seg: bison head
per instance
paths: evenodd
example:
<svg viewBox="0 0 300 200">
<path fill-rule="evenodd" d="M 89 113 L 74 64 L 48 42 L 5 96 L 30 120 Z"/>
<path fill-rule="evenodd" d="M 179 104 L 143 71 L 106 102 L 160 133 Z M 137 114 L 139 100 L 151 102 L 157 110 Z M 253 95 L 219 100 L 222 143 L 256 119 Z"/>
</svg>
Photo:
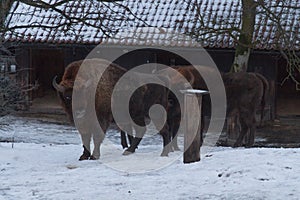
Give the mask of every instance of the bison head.
<svg viewBox="0 0 300 200">
<path fill-rule="evenodd" d="M 61 102 L 62 106 L 67 114 L 71 122 L 74 122 L 73 118 L 72 109 L 72 97 L 73 87 L 67 86 L 63 86 L 65 85 L 61 82 L 59 85 L 56 80 L 57 77 L 55 76 L 52 82 L 53 87 L 55 88 L 57 92 Z"/>
</svg>

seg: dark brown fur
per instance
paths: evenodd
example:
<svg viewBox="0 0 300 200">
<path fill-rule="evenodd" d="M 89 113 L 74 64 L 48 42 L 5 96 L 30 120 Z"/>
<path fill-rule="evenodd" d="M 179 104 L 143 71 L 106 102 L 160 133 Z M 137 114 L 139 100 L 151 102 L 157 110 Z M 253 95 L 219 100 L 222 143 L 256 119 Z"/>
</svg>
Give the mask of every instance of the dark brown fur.
<svg viewBox="0 0 300 200">
<path fill-rule="evenodd" d="M 233 146 L 238 146 L 242 145 L 242 141 L 248 131 L 250 132 L 248 140 L 246 146 L 252 146 L 254 142 L 254 137 L 256 128 L 255 113 L 256 109 L 260 104 L 263 108 L 265 104 L 267 86 L 267 82 L 263 81 L 264 77 L 253 73 L 240 72 L 238 73 L 229 73 L 221 75 L 224 81 L 226 93 L 227 103 L 227 117 L 238 115 L 241 126 L 241 131 L 238 138 Z M 181 66 L 175 68 L 178 72 L 184 76 L 190 83 L 194 89 L 207 89 L 206 85 L 199 73 L 193 66 Z M 171 113 L 175 120 L 171 119 L 170 126 L 171 131 L 174 138 L 174 131 L 177 132 L 180 121 L 180 112 L 179 105 L 176 105 L 176 100 L 172 100 L 172 104 L 175 104 L 169 112 Z M 202 106 L 203 104 L 202 117 L 203 121 L 203 116 L 207 115 L 210 116 L 210 99 L 209 95 L 205 95 L 203 99 Z M 172 80 L 172 84 L 177 84 L 175 75 Z"/>
<path fill-rule="evenodd" d="M 263 95 L 261 101 L 260 112 L 261 110 L 260 122 L 260 126 L 264 125 L 263 124 L 264 114 L 264 110 L 266 105 L 268 101 L 269 93 L 269 83 L 267 79 L 262 75 L 258 73 L 254 73 L 257 77 L 258 78 L 260 79 L 263 85 Z"/>
<path fill-rule="evenodd" d="M 235 73 L 227 73 L 222 75 L 225 87 L 227 98 L 227 117 L 233 117 L 238 116 L 239 121 L 241 128 L 240 132 L 234 146 L 241 146 L 244 138 L 249 130 L 249 137 L 247 138 L 246 145 L 248 147 L 252 146 L 254 143 L 255 134 L 256 130 L 256 120 L 255 118 L 256 110 L 262 101 L 263 93 L 263 84 L 259 78 L 253 73 L 241 72 Z"/>
</svg>

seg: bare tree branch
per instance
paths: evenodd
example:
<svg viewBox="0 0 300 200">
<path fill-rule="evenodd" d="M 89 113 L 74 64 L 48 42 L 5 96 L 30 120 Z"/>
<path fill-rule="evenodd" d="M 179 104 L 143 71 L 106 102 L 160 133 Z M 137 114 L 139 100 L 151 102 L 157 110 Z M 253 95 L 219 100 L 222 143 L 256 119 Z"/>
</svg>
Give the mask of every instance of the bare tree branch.
<svg viewBox="0 0 300 200">
<path fill-rule="evenodd" d="M 282 26 L 281 21 L 281 15 L 276 14 L 272 12 L 271 12 L 270 8 L 265 5 L 263 1 L 259 1 L 258 3 L 261 8 L 262 8 L 264 13 L 269 17 L 269 19 L 273 21 L 278 29 L 278 40 L 277 45 L 276 43 L 277 48 L 283 57 L 287 62 L 286 66 L 286 70 L 288 74 L 283 80 L 281 83 L 282 86 L 288 79 L 291 79 L 296 85 L 296 90 L 299 90 L 298 85 L 300 85 L 300 79 L 299 81 L 295 75 L 296 73 L 300 74 L 300 57 L 299 50 L 297 54 L 296 51 L 297 48 L 290 42 L 293 41 L 290 37 L 289 33 L 286 32 Z M 282 5 L 281 8 L 294 9 L 299 9 L 299 7 L 293 6 L 286 6 Z M 282 43 L 284 43 L 287 47 L 283 47 Z"/>
</svg>

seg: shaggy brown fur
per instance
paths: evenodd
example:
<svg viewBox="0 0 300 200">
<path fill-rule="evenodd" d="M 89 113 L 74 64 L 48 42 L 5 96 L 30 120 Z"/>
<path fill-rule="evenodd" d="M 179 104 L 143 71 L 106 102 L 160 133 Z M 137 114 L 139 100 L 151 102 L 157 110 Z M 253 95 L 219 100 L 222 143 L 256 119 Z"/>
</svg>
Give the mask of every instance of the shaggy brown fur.
<svg viewBox="0 0 300 200">
<path fill-rule="evenodd" d="M 92 60 L 77 61 L 70 64 L 66 69 L 62 80 L 58 86 L 54 83 L 53 85 L 59 92 L 62 104 L 69 116 L 76 116 L 76 126 L 79 130 L 84 148 L 84 151 L 79 160 L 92 159 L 98 159 L 100 156 L 100 146 L 104 138 L 105 133 L 109 127 L 114 121 L 111 109 L 112 92 L 116 84 L 119 80 L 126 72 L 126 70 L 112 63 L 101 75 L 100 81 L 96 83 L 90 83 L 90 80 L 98 80 L 93 77 L 77 77 L 76 81 L 79 81 L 79 88 L 73 88 L 75 79 L 80 65 L 82 64 L 88 66 L 83 69 L 92 70 L 94 68 L 87 68 L 90 66 L 97 66 L 95 72 L 87 73 L 91 76 L 96 76 L 100 73 L 97 69 L 101 71 L 107 62 L 103 60 L 95 59 L 90 59 Z M 130 133 L 132 132 L 132 128 L 134 128 L 137 136 L 132 139 L 132 143 L 128 149 L 123 153 L 126 154 L 133 153 L 140 142 L 146 130 L 145 125 L 145 120 L 148 116 L 148 109 L 154 104 L 158 103 L 167 109 L 167 100 L 168 94 L 165 88 L 149 84 L 136 90 L 130 100 L 129 105 L 130 114 L 135 123 L 143 127 L 139 129 L 125 119 L 120 125 L 122 129 Z M 74 113 L 72 113 L 72 101 L 66 101 L 66 91 L 72 96 L 73 89 L 82 89 L 84 88 L 88 91 L 79 99 L 85 99 L 75 108 L 80 108 Z M 169 142 L 169 134 L 167 124 L 165 124 L 160 132 L 164 141 L 164 148 L 161 156 L 166 156 L 170 150 L 167 146 Z M 96 117 L 104 133 L 99 133 L 99 129 L 96 125 L 90 124 L 88 119 L 93 119 L 91 118 Z M 92 104 L 94 98 L 95 100 L 95 104 L 96 116 L 91 116 L 91 109 L 88 105 Z M 142 74 L 137 74 L 130 83 L 134 84 L 134 82 L 144 78 Z M 94 150 L 92 156 L 90 152 L 90 143 L 92 136 L 94 143 Z M 89 96 L 93 87 L 94 84 L 96 91 L 96 97 Z M 122 144 L 125 145 L 123 140 L 124 138 L 124 132 L 122 135 Z M 134 87 L 134 85 L 130 85 L 129 87 Z"/>
<path fill-rule="evenodd" d="M 98 83 L 88 83 L 88 80 L 93 77 L 77 77 L 78 72 L 80 67 L 83 63 L 83 59 L 78 61 L 75 61 L 69 64 L 66 68 L 61 82 L 57 86 L 56 82 L 53 82 L 53 85 L 57 90 L 62 106 L 67 114 L 71 122 L 75 123 L 74 122 L 73 116 L 78 116 L 81 112 L 85 114 L 77 118 L 76 122 L 77 122 L 76 126 L 80 132 L 83 144 L 84 150 L 83 154 L 81 155 L 80 160 L 91 159 L 95 159 L 100 156 L 100 152 L 96 150 L 97 146 L 94 150 L 93 156 L 91 156 L 90 145 L 90 140 L 93 135 L 94 144 L 100 147 L 100 144 L 103 139 L 104 134 L 98 133 L 98 128 L 88 123 L 86 119 L 90 119 L 95 116 L 91 116 L 91 112 L 87 106 L 88 102 L 92 97 L 86 96 L 82 97 L 81 104 L 79 108 L 78 113 L 73 113 L 72 106 L 72 97 L 74 86 L 74 84 L 76 77 L 78 82 L 77 87 L 79 86 L 78 90 L 82 89 L 89 90 L 85 87 Z M 126 70 L 112 63 L 108 68 L 109 73 L 103 73 L 108 77 L 112 76 L 121 77 L 126 71 Z M 101 63 L 105 61 L 93 59 L 91 60 L 85 60 L 84 64 L 88 70 L 95 70 L 89 67 L 91 65 L 98 65 L 99 68 L 104 67 L 104 65 L 109 63 Z M 112 120 L 111 114 L 105 116 L 110 123 Z M 96 75 L 97 73 L 97 69 L 94 73 L 90 73 Z M 126 135 L 122 130 L 121 135 Z M 121 144 L 126 146 L 127 144 Z"/>
<path fill-rule="evenodd" d="M 256 121 L 255 116 L 257 108 L 262 104 L 262 100 L 264 89 L 262 81 L 253 73 L 241 72 L 235 73 L 228 73 L 223 75 L 223 79 L 226 91 L 227 99 L 227 117 L 233 117 L 238 116 L 239 121 L 241 128 L 239 135 L 233 147 L 241 146 L 244 138 L 249 130 L 249 137 L 247 138 L 246 145 L 247 147 L 251 147 L 254 143 L 255 134 L 256 130 Z"/>
<path fill-rule="evenodd" d="M 254 73 L 257 77 L 258 78 L 260 79 L 263 85 L 263 94 L 261 104 L 260 111 L 261 109 L 260 125 L 260 126 L 263 125 L 264 114 L 264 110 L 270 94 L 269 91 L 269 83 L 267 79 L 262 75 L 258 73 Z"/>
</svg>

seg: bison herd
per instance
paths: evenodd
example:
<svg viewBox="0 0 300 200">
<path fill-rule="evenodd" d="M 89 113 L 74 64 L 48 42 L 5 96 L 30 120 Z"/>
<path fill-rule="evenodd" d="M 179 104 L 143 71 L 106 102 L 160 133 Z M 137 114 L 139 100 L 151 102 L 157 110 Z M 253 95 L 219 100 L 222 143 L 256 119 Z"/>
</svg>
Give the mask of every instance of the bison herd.
<svg viewBox="0 0 300 200">
<path fill-rule="evenodd" d="M 80 133 L 84 150 L 79 160 L 95 159 L 99 159 L 100 155 L 100 146 L 108 129 L 112 127 L 121 131 L 121 143 L 123 148 L 127 148 L 123 154 L 126 155 L 135 152 L 146 131 L 146 125 L 150 118 L 162 137 L 163 141 L 163 148 L 161 156 L 167 156 L 170 151 L 179 150 L 177 143 L 177 134 L 179 127 L 181 118 L 181 109 L 179 101 L 169 88 L 185 89 L 187 85 L 179 85 L 181 84 L 176 75 L 167 77 L 160 75 L 159 70 L 156 76 L 148 77 L 147 74 L 135 72 L 134 76 L 126 77 L 131 80 L 125 81 L 122 85 L 123 90 L 117 93 L 120 97 L 115 95 L 113 92 L 116 86 L 121 79 L 126 74 L 127 70 L 116 64 L 100 59 L 87 59 L 70 63 L 66 68 L 64 74 L 60 83 L 58 84 L 55 77 L 53 80 L 53 86 L 56 89 L 62 105 L 70 120 L 75 123 Z M 236 73 L 226 73 L 221 75 L 223 80 L 226 93 L 227 106 L 226 117 L 233 117 L 238 120 L 240 127 L 238 137 L 234 145 L 236 147 L 243 145 L 244 138 L 246 137 L 245 146 L 249 147 L 253 146 L 256 128 L 256 123 L 255 114 L 258 109 L 262 111 L 261 115 L 263 118 L 263 112 L 268 94 L 268 82 L 263 76 L 257 73 L 241 72 Z M 198 89 L 207 90 L 208 88 L 198 71 L 192 66 L 178 66 L 173 68 L 184 77 L 194 89 Z M 128 105 L 120 103 L 113 107 L 122 114 L 117 121 L 112 111 L 112 102 L 122 99 L 122 94 L 127 95 L 126 88 L 131 88 L 139 85 L 130 96 L 128 101 Z M 202 102 L 201 120 L 205 116 L 210 117 L 211 105 L 210 95 L 205 95 Z M 149 110 L 154 105 L 159 105 L 167 111 L 149 116 Z M 79 72 L 83 65 L 89 72 L 89 76 L 84 77 L 80 77 Z M 94 124 L 89 122 L 93 117 L 97 119 L 98 124 L 102 129 L 97 128 Z M 153 80 L 153 84 L 142 84 L 144 79 L 154 79 L 158 80 Z M 73 95 L 74 91 L 86 91 L 78 96 Z M 99 69 L 101 73 L 100 80 L 90 77 L 99 74 Z M 126 108 L 129 108 L 129 115 L 122 115 Z M 201 138 L 202 140 L 204 123 L 201 123 Z M 90 143 L 93 138 L 94 148 L 92 153 Z M 72 98 L 80 99 L 76 104 Z M 129 147 L 127 143 L 126 136 L 128 137 Z M 85 66 L 92 66 L 91 68 Z"/>
</svg>

